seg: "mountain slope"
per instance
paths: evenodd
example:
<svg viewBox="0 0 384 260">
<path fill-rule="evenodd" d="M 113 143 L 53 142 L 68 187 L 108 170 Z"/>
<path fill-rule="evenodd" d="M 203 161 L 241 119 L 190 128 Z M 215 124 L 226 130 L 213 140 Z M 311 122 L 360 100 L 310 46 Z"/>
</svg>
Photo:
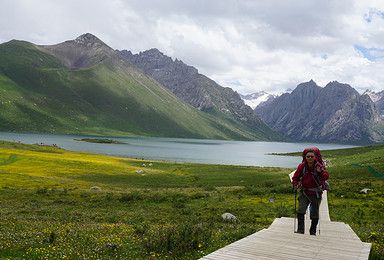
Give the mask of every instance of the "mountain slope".
<svg viewBox="0 0 384 260">
<path fill-rule="evenodd" d="M 377 93 L 373 92 L 369 90 L 368 90 L 363 93 L 363 94 L 368 95 L 374 103 L 378 113 L 381 119 L 384 120 L 384 91 L 381 91 Z"/>
<path fill-rule="evenodd" d="M 151 49 L 137 54 L 133 54 L 129 51 L 124 50 L 119 52 L 133 64 L 144 71 L 148 75 L 152 77 L 170 90 L 181 99 L 202 111 L 232 125 L 236 125 L 236 127 L 245 129 L 254 135 L 270 140 L 277 140 L 281 141 L 288 140 L 270 128 L 257 116 L 253 112 L 252 108 L 244 104 L 239 94 L 231 89 L 222 87 L 212 80 L 198 72 L 196 68 L 187 65 L 177 59 L 174 61 L 156 49 Z"/>
<path fill-rule="evenodd" d="M 268 125 L 288 137 L 300 141 L 329 142 L 354 143 L 357 144 L 381 142 L 384 141 L 384 133 L 382 130 L 382 124 L 371 99 L 366 95 L 361 95 L 349 85 L 336 82 L 331 82 L 323 88 L 319 87 L 316 83 L 312 81 L 300 84 L 291 94 L 285 94 L 266 104 L 259 105 L 254 111 L 261 116 Z"/>
<path fill-rule="evenodd" d="M 265 136 L 257 136 L 246 129 L 213 117 L 196 109 L 182 101 L 167 89 L 135 67 L 118 53 L 91 34 L 85 34 L 74 40 L 50 46 L 39 46 L 26 42 L 14 40 L 0 45 L 0 131 L 23 131 L 92 134 L 156 136 L 223 139 L 235 139 L 266 140 Z"/>
</svg>

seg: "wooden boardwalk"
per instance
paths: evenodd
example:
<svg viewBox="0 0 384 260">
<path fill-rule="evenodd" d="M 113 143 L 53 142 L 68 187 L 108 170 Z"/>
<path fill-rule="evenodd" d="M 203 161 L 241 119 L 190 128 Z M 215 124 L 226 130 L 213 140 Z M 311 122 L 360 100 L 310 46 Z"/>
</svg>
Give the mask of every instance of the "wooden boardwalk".
<svg viewBox="0 0 384 260">
<path fill-rule="evenodd" d="M 328 209 L 327 195 L 325 191 L 320 208 L 320 221 L 318 227 L 318 232 L 316 236 L 310 236 L 309 231 L 310 221 L 307 212 L 305 223 L 306 235 L 294 233 L 294 218 L 276 218 L 268 229 L 264 229 L 218 250 L 202 258 L 204 260 L 220 260 L 229 259 L 233 260 L 268 259 L 300 260 L 317 259 L 338 259 L 342 260 L 361 259 L 369 259 L 371 244 L 362 242 L 350 227 L 350 226 L 342 222 L 334 222 L 330 220 Z"/>
</svg>

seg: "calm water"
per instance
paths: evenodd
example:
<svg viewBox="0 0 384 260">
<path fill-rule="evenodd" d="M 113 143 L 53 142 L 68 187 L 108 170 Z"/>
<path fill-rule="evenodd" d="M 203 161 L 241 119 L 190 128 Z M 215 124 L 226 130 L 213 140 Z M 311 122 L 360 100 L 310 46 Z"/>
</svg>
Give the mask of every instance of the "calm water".
<svg viewBox="0 0 384 260">
<path fill-rule="evenodd" d="M 160 160 L 176 162 L 184 162 L 233 165 L 295 168 L 302 160 L 298 157 L 267 155 L 270 153 L 284 153 L 301 151 L 307 147 L 317 147 L 321 150 L 326 149 L 331 149 L 348 148 L 354 146 L 329 144 L 299 143 L 266 142 L 246 141 L 232 141 L 212 140 L 190 139 L 166 138 L 115 137 L 96 137 L 76 135 L 39 134 L 29 133 L 16 133 L 0 132 L 0 140 L 14 141 L 29 144 L 41 143 L 48 144 L 55 144 L 64 149 L 131 158 L 138 158 L 146 160 Z M 123 144 L 99 144 L 76 141 L 73 139 L 82 139 L 84 138 L 105 138 L 117 140 Z"/>
</svg>

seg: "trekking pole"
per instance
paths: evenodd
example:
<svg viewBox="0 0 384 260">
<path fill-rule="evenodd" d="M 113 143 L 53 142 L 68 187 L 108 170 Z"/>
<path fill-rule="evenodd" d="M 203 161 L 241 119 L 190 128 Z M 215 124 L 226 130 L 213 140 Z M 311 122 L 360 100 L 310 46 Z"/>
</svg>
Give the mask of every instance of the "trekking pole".
<svg viewBox="0 0 384 260">
<path fill-rule="evenodd" d="M 297 203 L 297 191 L 296 189 L 294 190 L 295 196 L 295 204 L 294 219 L 294 234 L 296 231 L 296 223 L 297 209 L 296 205 Z"/>
<path fill-rule="evenodd" d="M 319 218 L 318 222 L 319 228 L 319 235 L 321 235 L 321 226 L 320 215 L 319 213 Z"/>
<path fill-rule="evenodd" d="M 319 228 L 319 235 L 321 235 L 321 228 L 320 215 L 320 211 L 319 214 L 319 218 L 318 222 Z M 322 201 L 322 197 L 323 193 L 321 196 L 320 204 L 323 202 Z M 328 194 L 326 191 L 327 195 L 328 197 Z M 319 204 L 319 208 L 320 206 Z"/>
<path fill-rule="evenodd" d="M 327 196 L 329 193 L 328 200 L 328 207 L 330 211 L 330 208 L 334 209 L 333 208 L 333 200 L 331 196 L 331 192 L 332 194 L 331 190 L 327 190 Z M 332 211 L 334 215 L 335 215 L 333 211 Z"/>
</svg>

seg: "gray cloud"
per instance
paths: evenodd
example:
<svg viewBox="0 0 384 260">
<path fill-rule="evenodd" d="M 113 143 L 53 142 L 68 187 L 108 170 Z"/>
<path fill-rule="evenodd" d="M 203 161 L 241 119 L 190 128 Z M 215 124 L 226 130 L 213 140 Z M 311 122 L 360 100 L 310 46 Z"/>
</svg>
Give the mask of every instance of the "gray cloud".
<svg viewBox="0 0 384 260">
<path fill-rule="evenodd" d="M 165 54 L 195 67 L 201 72 L 226 87 L 230 87 L 242 93 L 250 93 L 263 90 L 277 93 L 287 88 L 293 88 L 300 83 L 312 79 L 322 86 L 333 80 L 350 84 L 361 92 L 368 88 L 377 91 L 383 90 L 384 77 L 382 73 L 384 65 L 383 52 L 384 32 L 384 4 L 379 0 L 347 0 L 329 1 L 307 0 L 220 0 L 216 1 L 196 0 L 112 0 L 108 1 L 96 0 L 38 0 L 34 1 L 22 0 L 1 0 L 0 5 L 0 43 L 15 39 L 24 40 L 39 44 L 53 44 L 76 38 L 83 33 L 91 32 L 113 48 L 130 50 L 134 53 L 156 47 Z"/>
</svg>

